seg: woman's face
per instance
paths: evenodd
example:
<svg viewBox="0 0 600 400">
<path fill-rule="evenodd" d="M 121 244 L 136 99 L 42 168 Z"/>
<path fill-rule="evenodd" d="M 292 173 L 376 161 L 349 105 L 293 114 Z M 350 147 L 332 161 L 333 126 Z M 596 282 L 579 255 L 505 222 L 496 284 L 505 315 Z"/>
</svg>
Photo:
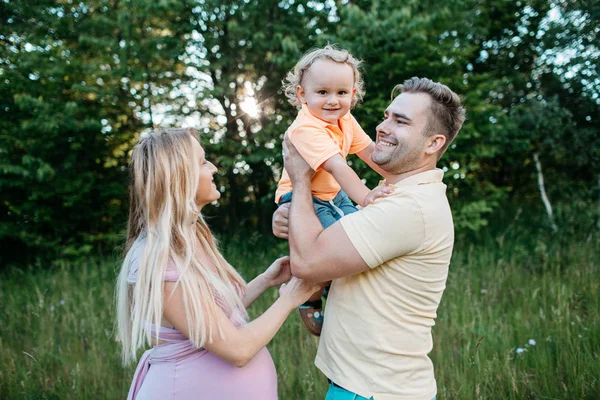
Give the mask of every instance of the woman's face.
<svg viewBox="0 0 600 400">
<path fill-rule="evenodd" d="M 197 148 L 196 154 L 199 154 L 199 178 L 196 196 L 196 203 L 200 208 L 220 198 L 221 195 L 213 181 L 213 175 L 217 172 L 217 168 L 212 163 L 206 159 L 204 150 L 196 140 L 193 140 L 193 146 Z"/>
</svg>

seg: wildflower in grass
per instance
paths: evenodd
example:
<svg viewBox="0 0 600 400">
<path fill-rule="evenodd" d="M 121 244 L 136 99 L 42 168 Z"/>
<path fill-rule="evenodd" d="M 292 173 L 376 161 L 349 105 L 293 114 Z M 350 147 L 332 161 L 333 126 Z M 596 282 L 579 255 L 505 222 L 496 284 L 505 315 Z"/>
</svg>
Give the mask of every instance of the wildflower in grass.
<svg viewBox="0 0 600 400">
<path fill-rule="evenodd" d="M 61 306 L 65 304 L 65 300 L 63 299 L 61 299 L 59 303 Z"/>
<path fill-rule="evenodd" d="M 521 354 L 526 351 L 527 351 L 526 349 L 522 348 L 516 348 L 516 352 L 517 354 Z"/>
<path fill-rule="evenodd" d="M 50 309 L 53 313 L 55 309 L 55 307 L 56 306 L 52 305 L 51 304 Z"/>
<path fill-rule="evenodd" d="M 528 342 L 529 345 L 534 346 L 536 345 L 536 341 L 534 339 L 530 339 Z"/>
</svg>

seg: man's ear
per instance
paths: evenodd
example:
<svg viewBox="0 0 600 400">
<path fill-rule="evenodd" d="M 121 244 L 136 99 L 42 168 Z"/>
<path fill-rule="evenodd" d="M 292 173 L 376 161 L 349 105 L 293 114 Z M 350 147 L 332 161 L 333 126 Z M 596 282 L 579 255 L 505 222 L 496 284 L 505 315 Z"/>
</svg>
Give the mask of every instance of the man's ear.
<svg viewBox="0 0 600 400">
<path fill-rule="evenodd" d="M 306 103 L 305 94 L 304 90 L 301 85 L 297 85 L 296 88 L 296 96 L 301 103 Z"/>
<path fill-rule="evenodd" d="M 441 150 L 444 146 L 446 142 L 446 137 L 443 135 L 439 134 L 435 134 L 428 137 L 426 143 L 425 153 L 430 155 L 435 153 Z"/>
</svg>

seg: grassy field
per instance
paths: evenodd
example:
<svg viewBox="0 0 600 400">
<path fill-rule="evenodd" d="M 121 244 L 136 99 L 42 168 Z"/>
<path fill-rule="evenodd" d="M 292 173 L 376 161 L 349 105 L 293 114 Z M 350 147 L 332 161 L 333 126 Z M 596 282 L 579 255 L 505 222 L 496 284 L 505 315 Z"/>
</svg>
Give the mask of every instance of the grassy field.
<svg viewBox="0 0 600 400">
<path fill-rule="evenodd" d="M 450 275 L 434 329 L 434 349 L 431 355 L 435 365 L 439 399 L 597 399 L 600 395 L 600 257 L 597 237 L 586 240 L 568 240 L 562 237 L 550 238 L 542 233 L 526 235 L 522 233 L 476 240 L 457 239 Z M 61 264 L 51 270 L 8 271 L 0 274 L 0 399 L 124 399 L 135 367 L 122 368 L 119 361 L 119 349 L 113 338 L 113 292 L 116 257 Z M 296 317 L 292 315 L 269 347 L 279 374 L 280 399 L 324 399 L 326 380 L 313 365 L 317 342 L 302 330 Z M 277 249 L 261 250 L 267 247 L 259 236 L 242 245 L 227 246 L 225 252 L 230 262 L 240 270 L 246 279 L 252 278 L 278 254 Z M 251 315 L 257 315 L 276 298 L 276 290 L 270 290 L 251 309 Z"/>
</svg>

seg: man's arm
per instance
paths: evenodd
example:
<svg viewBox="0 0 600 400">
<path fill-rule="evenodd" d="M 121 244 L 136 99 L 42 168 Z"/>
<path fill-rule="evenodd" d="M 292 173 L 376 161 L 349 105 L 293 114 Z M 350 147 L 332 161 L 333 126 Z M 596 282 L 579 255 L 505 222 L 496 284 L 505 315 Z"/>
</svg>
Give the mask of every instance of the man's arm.
<svg viewBox="0 0 600 400">
<path fill-rule="evenodd" d="M 291 268 L 293 276 L 302 277 L 310 281 L 321 282 L 355 274 L 370 269 L 355 248 L 339 222 L 324 230 L 314 212 L 312 200 L 310 183 L 314 172 L 299 154 L 286 137 L 284 144 L 284 152 L 285 166 L 290 176 L 294 190 L 289 215 L 289 239 Z"/>
</svg>

